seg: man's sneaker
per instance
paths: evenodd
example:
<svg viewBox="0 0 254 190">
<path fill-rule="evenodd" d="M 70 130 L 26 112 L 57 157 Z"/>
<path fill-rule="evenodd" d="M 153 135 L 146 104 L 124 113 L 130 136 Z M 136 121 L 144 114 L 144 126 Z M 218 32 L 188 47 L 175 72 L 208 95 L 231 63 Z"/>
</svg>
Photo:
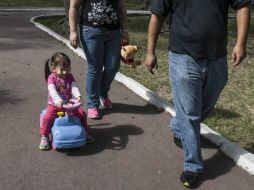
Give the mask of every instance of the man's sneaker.
<svg viewBox="0 0 254 190">
<path fill-rule="evenodd" d="M 112 107 L 112 103 L 110 99 L 108 98 L 104 99 L 100 98 L 100 102 L 102 107 L 107 109 L 111 109 Z"/>
<path fill-rule="evenodd" d="M 87 113 L 88 117 L 89 118 L 94 119 L 98 119 L 99 117 L 99 112 L 98 108 L 89 108 L 88 111 L 88 115 Z"/>
<path fill-rule="evenodd" d="M 39 144 L 39 149 L 44 150 L 48 150 L 50 148 L 49 145 L 49 140 L 48 136 L 44 136 L 44 134 L 41 138 L 40 145 Z"/>
<path fill-rule="evenodd" d="M 184 186 L 189 188 L 193 188 L 197 187 L 198 183 L 197 183 L 199 175 L 199 174 L 194 172 L 188 171 L 184 171 L 181 176 L 180 179 Z"/>
<path fill-rule="evenodd" d="M 179 147 L 180 148 L 182 148 L 182 144 L 181 139 L 176 137 L 175 135 L 174 137 L 174 141 L 175 145 Z"/>
</svg>

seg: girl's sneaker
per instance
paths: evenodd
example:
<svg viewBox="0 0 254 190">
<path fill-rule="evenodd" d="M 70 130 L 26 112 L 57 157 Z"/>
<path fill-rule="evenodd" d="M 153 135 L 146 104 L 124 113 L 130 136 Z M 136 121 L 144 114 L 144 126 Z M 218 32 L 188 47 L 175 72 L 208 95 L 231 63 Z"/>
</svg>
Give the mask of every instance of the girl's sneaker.
<svg viewBox="0 0 254 190">
<path fill-rule="evenodd" d="M 88 117 L 89 118 L 94 119 L 98 119 L 99 117 L 99 112 L 98 108 L 89 108 L 88 111 L 88 115 L 87 113 Z"/>
<path fill-rule="evenodd" d="M 39 144 L 39 149 L 44 150 L 48 150 L 50 148 L 49 145 L 49 140 L 48 136 L 44 136 L 44 134 L 41 138 L 40 145 Z"/>
<path fill-rule="evenodd" d="M 108 98 L 104 99 L 100 98 L 100 100 L 101 106 L 107 109 L 111 109 L 112 107 L 112 103 L 110 99 Z"/>
</svg>

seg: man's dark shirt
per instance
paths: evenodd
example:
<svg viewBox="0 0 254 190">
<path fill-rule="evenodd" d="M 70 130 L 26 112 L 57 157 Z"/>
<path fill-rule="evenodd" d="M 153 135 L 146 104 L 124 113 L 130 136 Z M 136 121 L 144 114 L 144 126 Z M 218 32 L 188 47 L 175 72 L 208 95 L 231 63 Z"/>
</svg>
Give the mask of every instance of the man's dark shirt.
<svg viewBox="0 0 254 190">
<path fill-rule="evenodd" d="M 150 9 L 152 13 L 165 17 L 170 13 L 172 21 L 170 28 L 170 50 L 175 53 L 186 54 L 196 58 L 215 57 L 221 57 L 226 56 L 227 52 L 227 31 L 228 9 L 230 5 L 233 9 L 237 9 L 246 4 L 251 2 L 251 0 L 154 0 L 152 5 Z"/>
</svg>

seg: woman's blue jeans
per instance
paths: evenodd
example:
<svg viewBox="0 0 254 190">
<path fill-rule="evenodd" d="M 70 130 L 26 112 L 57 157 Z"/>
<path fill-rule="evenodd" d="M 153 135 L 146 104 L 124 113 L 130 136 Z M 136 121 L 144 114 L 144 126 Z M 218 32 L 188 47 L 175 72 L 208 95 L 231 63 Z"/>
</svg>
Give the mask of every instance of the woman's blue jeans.
<svg viewBox="0 0 254 190">
<path fill-rule="evenodd" d="M 87 60 L 88 65 L 86 79 L 87 108 L 98 108 L 100 104 L 99 98 L 108 98 L 108 93 L 111 84 L 115 76 L 119 69 L 120 63 L 120 52 L 121 44 L 120 29 L 114 30 L 108 30 L 104 28 L 98 27 L 89 27 L 81 25 L 80 30 L 80 37 L 81 41 Z"/>
<path fill-rule="evenodd" d="M 170 70 L 169 72 L 173 97 L 173 101 L 176 113 L 176 117 L 172 118 L 170 122 L 170 125 L 173 130 L 175 137 L 180 138 L 182 142 L 184 153 L 184 171 L 190 171 L 199 173 L 203 171 L 203 161 L 201 153 L 200 134 L 200 124 L 209 114 L 214 107 L 221 93 L 227 82 L 228 76 L 227 59 L 226 57 L 216 58 L 194 59 L 191 56 L 187 55 L 170 52 L 169 54 Z"/>
</svg>

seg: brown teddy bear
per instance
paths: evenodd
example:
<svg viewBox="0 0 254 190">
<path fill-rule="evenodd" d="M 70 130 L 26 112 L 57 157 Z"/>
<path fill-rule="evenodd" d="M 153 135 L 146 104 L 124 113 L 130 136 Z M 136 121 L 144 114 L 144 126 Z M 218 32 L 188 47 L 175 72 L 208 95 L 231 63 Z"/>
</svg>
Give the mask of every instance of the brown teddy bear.
<svg viewBox="0 0 254 190">
<path fill-rule="evenodd" d="M 122 46 L 121 51 L 121 56 L 122 62 L 129 65 L 134 68 L 136 68 L 136 66 L 138 66 L 142 64 L 140 61 L 136 60 L 134 60 L 134 57 L 137 52 L 139 48 L 138 46 L 132 45 L 124 45 L 126 46 Z"/>
</svg>

